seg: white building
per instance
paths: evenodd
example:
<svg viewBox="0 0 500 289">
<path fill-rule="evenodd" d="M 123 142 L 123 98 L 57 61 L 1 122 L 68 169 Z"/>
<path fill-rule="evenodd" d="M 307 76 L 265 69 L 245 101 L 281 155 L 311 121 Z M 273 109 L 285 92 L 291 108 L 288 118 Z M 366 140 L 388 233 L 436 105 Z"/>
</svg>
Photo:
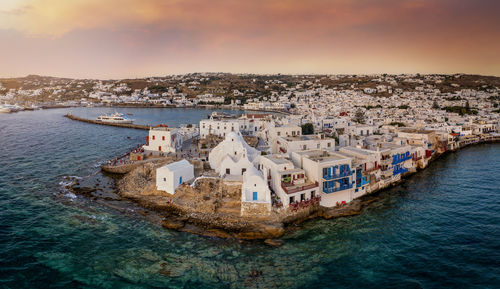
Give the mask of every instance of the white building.
<svg viewBox="0 0 500 289">
<path fill-rule="evenodd" d="M 257 214 L 266 213 L 271 211 L 271 193 L 267 183 L 264 178 L 261 172 L 252 166 L 243 174 L 242 195 L 242 199 L 241 214 L 244 215 L 253 213 Z"/>
<path fill-rule="evenodd" d="M 289 136 L 279 137 L 275 138 L 272 144 L 271 148 L 273 153 L 280 153 L 289 154 L 293 152 L 306 150 L 317 149 L 322 149 L 334 151 L 335 149 L 335 140 L 331 138 L 325 138 L 325 136 L 321 134 L 317 135 L 311 135 Z"/>
<path fill-rule="evenodd" d="M 176 129 L 165 127 L 154 127 L 149 130 L 148 140 L 148 144 L 143 147 L 146 152 L 150 152 L 154 154 L 168 153 L 171 152 L 175 153 L 179 149 L 182 147 L 182 137 L 178 134 L 178 130 Z"/>
<path fill-rule="evenodd" d="M 285 209 L 288 208 L 291 203 L 306 201 L 318 196 L 318 184 L 312 181 L 307 178 L 304 170 L 300 168 L 296 168 L 292 162 L 289 159 L 282 155 L 268 155 L 259 157 L 258 162 L 258 167 L 263 173 L 265 179 L 267 179 L 268 184 L 280 199 Z"/>
<path fill-rule="evenodd" d="M 200 138 L 206 138 L 210 134 L 215 135 L 220 137 L 224 137 L 231 132 L 240 132 L 240 124 L 238 120 L 234 119 L 217 119 L 211 118 L 209 119 L 205 119 L 200 121 Z"/>
<path fill-rule="evenodd" d="M 174 194 L 176 189 L 183 183 L 190 181 L 194 178 L 194 168 L 192 164 L 187 161 L 188 160 L 183 159 L 183 160 L 166 165 L 157 169 L 156 172 L 156 186 L 158 190 L 164 191 L 170 194 Z"/>
<path fill-rule="evenodd" d="M 253 162 L 260 153 L 255 149 L 249 146 L 245 141 L 240 133 L 231 132 L 226 135 L 225 140 L 220 143 L 210 152 L 209 157 L 210 167 L 222 176 L 226 176 L 230 175 L 235 176 L 242 176 L 249 168 L 253 167 Z"/>
<path fill-rule="evenodd" d="M 321 193 L 321 200 L 320 205 L 327 207 L 337 206 L 337 204 L 348 203 L 353 200 L 354 187 L 354 179 L 353 175 L 354 171 L 351 169 L 352 159 L 344 155 L 323 150 L 311 150 L 307 151 L 292 152 L 292 160 L 295 165 L 304 169 L 307 177 L 313 181 L 318 182 Z"/>
</svg>

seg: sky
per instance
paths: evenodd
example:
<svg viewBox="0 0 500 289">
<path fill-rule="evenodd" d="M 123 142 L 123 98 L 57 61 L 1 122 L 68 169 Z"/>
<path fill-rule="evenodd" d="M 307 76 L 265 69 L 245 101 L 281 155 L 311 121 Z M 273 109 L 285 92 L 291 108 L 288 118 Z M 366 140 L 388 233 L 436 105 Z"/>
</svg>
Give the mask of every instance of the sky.
<svg viewBox="0 0 500 289">
<path fill-rule="evenodd" d="M 0 77 L 16 77 L 34 74 L 64 77 L 106 79 L 131 78 L 200 72 L 311 74 L 433 73 L 464 73 L 500 76 L 500 0 L 290 0 L 284 1 L 262 0 L 52 0 L 0 0 Z"/>
</svg>

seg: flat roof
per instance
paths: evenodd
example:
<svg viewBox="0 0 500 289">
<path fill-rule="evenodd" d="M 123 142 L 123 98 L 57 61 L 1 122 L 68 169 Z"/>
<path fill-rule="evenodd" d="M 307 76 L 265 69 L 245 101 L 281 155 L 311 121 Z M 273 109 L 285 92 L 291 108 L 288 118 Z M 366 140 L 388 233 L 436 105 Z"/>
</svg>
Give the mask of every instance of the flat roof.
<svg viewBox="0 0 500 289">
<path fill-rule="evenodd" d="M 335 161 L 340 160 L 351 159 L 350 157 L 336 153 L 325 151 L 327 150 L 308 150 L 310 151 L 306 151 L 296 152 L 299 154 L 305 156 L 310 159 L 314 161 L 323 162 Z"/>
<path fill-rule="evenodd" d="M 345 150 L 350 151 L 355 153 L 360 154 L 367 156 L 370 156 L 374 154 L 376 152 L 369 150 L 363 149 L 355 147 L 343 147 L 339 149 L 341 150 Z"/>
<path fill-rule="evenodd" d="M 293 163 L 289 160 L 285 158 L 277 156 L 278 155 L 266 155 L 262 157 L 264 157 L 268 159 L 274 163 L 277 164 L 290 164 Z"/>
</svg>

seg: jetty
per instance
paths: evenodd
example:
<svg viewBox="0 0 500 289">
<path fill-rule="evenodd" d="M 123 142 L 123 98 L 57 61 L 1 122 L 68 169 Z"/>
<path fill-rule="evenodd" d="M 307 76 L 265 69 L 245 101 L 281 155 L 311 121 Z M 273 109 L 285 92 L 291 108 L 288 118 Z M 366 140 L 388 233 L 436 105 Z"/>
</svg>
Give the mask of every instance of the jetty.
<svg viewBox="0 0 500 289">
<path fill-rule="evenodd" d="M 69 113 L 68 113 L 63 116 L 72 120 L 84 122 L 93 124 L 110 126 L 128 128 L 145 130 L 149 130 L 151 126 L 147 125 L 128 124 L 122 123 L 115 123 L 103 122 L 101 121 L 88 119 L 79 117 Z"/>
</svg>

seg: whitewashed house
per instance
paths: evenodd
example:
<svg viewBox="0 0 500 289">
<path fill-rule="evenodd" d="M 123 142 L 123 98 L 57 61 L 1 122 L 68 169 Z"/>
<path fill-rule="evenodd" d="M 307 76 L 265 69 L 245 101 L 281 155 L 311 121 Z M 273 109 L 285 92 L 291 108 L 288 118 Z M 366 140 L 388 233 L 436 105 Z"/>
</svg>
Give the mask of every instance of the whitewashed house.
<svg viewBox="0 0 500 289">
<path fill-rule="evenodd" d="M 264 178 L 262 173 L 252 166 L 243 174 L 241 214 L 243 215 L 254 214 L 265 214 L 271 211 L 271 193 L 266 181 Z"/>
<path fill-rule="evenodd" d="M 253 162 L 258 155 L 260 155 L 259 151 L 249 146 L 245 141 L 240 133 L 231 132 L 226 135 L 225 140 L 220 143 L 210 152 L 209 157 L 210 166 L 221 176 L 242 176 L 249 168 L 253 167 Z"/>
<path fill-rule="evenodd" d="M 194 178 L 194 166 L 186 160 L 184 158 L 183 160 L 166 165 L 157 169 L 156 172 L 156 186 L 158 190 L 164 191 L 170 194 L 174 194 L 176 189 L 183 183 L 190 181 Z"/>
<path fill-rule="evenodd" d="M 148 139 L 148 144 L 142 147 L 148 153 L 159 154 L 172 152 L 174 153 L 181 148 L 183 143 L 182 136 L 178 134 L 178 130 L 176 129 L 165 127 L 156 127 L 150 128 Z"/>
</svg>

